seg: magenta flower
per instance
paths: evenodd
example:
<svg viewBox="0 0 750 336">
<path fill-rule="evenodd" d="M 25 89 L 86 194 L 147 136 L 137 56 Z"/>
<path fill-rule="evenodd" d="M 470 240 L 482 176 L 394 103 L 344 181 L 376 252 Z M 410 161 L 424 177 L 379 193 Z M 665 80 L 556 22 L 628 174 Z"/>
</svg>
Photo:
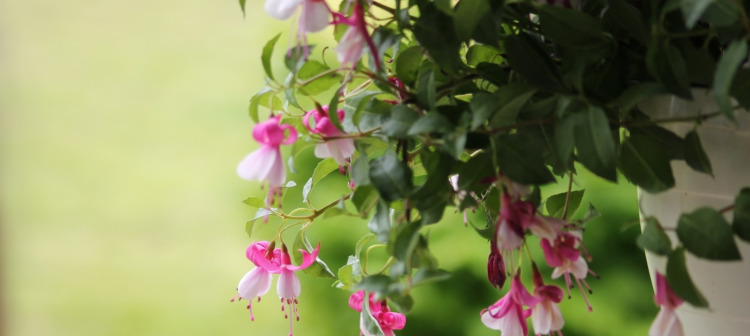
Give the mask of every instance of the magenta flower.
<svg viewBox="0 0 750 336">
<path fill-rule="evenodd" d="M 499 251 L 496 245 L 496 241 L 491 241 L 490 246 L 490 255 L 488 256 L 487 269 L 487 274 L 489 282 L 496 288 L 500 289 L 503 287 L 506 280 L 505 265 L 504 260 L 502 255 Z"/>
<path fill-rule="evenodd" d="M 520 275 L 517 274 L 512 281 L 510 289 L 506 295 L 488 308 L 481 311 L 481 320 L 484 325 L 494 330 L 500 330 L 502 336 L 524 336 L 528 334 L 528 327 L 525 320 L 531 313 L 530 309 L 524 310 L 522 306 L 534 306 L 539 300 L 528 292 L 523 285 L 520 279 Z"/>
<path fill-rule="evenodd" d="M 279 264 L 265 258 L 256 258 L 260 267 L 265 267 L 270 273 L 280 273 L 277 283 L 277 293 L 280 297 L 285 318 L 289 318 L 290 322 L 290 335 L 292 335 L 292 320 L 289 315 L 294 313 L 297 321 L 299 320 L 298 310 L 297 306 L 298 302 L 298 298 L 301 292 L 301 285 L 299 279 L 294 272 L 308 267 L 315 262 L 321 245 L 319 243 L 311 254 L 304 250 L 299 250 L 302 254 L 302 263 L 296 266 L 291 263 L 291 259 L 285 245 L 282 245 L 279 261 Z"/>
<path fill-rule="evenodd" d="M 237 167 L 237 174 L 242 178 L 246 180 L 257 180 L 263 182 L 267 182 L 269 186 L 269 197 L 277 196 L 286 179 L 285 169 L 280 150 L 280 145 L 288 145 L 294 143 L 297 138 L 297 133 L 293 126 L 285 124 L 280 124 L 281 115 L 277 115 L 264 122 L 258 123 L 253 129 L 253 137 L 257 142 L 261 144 L 261 148 L 249 154 L 241 161 Z M 288 134 L 284 133 L 288 130 Z"/>
<path fill-rule="evenodd" d="M 359 2 L 356 2 L 351 16 L 347 17 L 339 13 L 334 13 L 334 24 L 348 25 L 349 27 L 339 42 L 339 45 L 335 49 L 338 55 L 339 62 L 343 65 L 347 65 L 353 68 L 362 56 L 363 50 L 366 43 L 372 52 L 373 61 L 376 65 L 379 72 L 381 68 L 380 61 L 374 42 L 368 32 L 363 9 Z"/>
<path fill-rule="evenodd" d="M 571 273 L 580 290 L 589 311 L 593 310 L 584 291 L 584 287 L 590 292 L 590 288 L 585 280 L 588 273 L 594 273 L 588 269 L 588 266 L 579 249 L 581 245 L 581 239 L 579 233 L 575 232 L 560 232 L 555 240 L 542 239 L 540 243 L 544 253 L 546 261 L 551 266 L 556 268 L 553 271 L 552 278 L 564 277 L 566 284 L 566 290 L 573 287 L 573 282 L 570 277 Z"/>
<path fill-rule="evenodd" d="M 254 322 L 254 316 L 252 312 L 252 300 L 256 298 L 259 302 L 261 297 L 267 293 L 270 288 L 272 277 L 271 272 L 265 267 L 260 266 L 258 260 L 260 259 L 267 260 L 271 263 L 279 264 L 280 250 L 273 250 L 272 246 L 270 251 L 268 241 L 262 241 L 251 244 L 246 251 L 246 257 L 256 265 L 257 267 L 245 274 L 240 281 L 237 288 L 238 293 L 231 301 L 244 299 L 248 300 L 247 308 L 250 313 L 250 319 Z M 269 261 L 267 255 L 272 258 Z"/>
<path fill-rule="evenodd" d="M 315 147 L 315 155 L 319 158 L 332 158 L 341 166 L 348 164 L 348 159 L 352 156 L 355 150 L 353 139 L 343 137 L 345 134 L 338 129 L 331 121 L 328 115 L 328 106 L 324 106 L 319 109 L 315 109 L 307 112 L 303 120 L 304 125 L 312 132 L 321 135 L 324 139 L 324 143 L 317 144 Z M 337 110 L 339 120 L 343 120 L 345 116 L 344 110 Z M 310 124 L 311 116 L 314 122 L 314 126 Z M 327 138 L 335 138 L 333 139 L 325 139 Z"/>
<path fill-rule="evenodd" d="M 372 316 L 378 324 L 380 328 L 383 332 L 384 336 L 394 336 L 393 330 L 400 330 L 405 327 L 406 319 L 402 313 L 391 312 L 385 300 L 381 302 L 374 300 L 374 293 L 369 293 L 368 300 L 369 308 Z M 362 305 L 364 298 L 364 291 L 359 291 L 352 294 L 349 299 L 349 304 L 351 308 L 361 313 L 362 311 Z M 367 330 L 364 325 L 364 316 L 360 315 L 360 324 L 361 334 L 367 336 L 372 336 Z"/>
<path fill-rule="evenodd" d="M 513 201 L 508 193 L 503 193 L 502 198 L 502 202 L 496 230 L 496 240 L 497 246 L 500 251 L 505 251 L 514 250 L 520 248 L 522 244 L 525 230 L 530 227 L 533 223 L 535 215 L 535 208 L 532 202 L 524 201 Z"/>
<path fill-rule="evenodd" d="M 656 276 L 655 301 L 661 308 L 649 331 L 649 336 L 683 336 L 682 326 L 674 310 L 681 305 L 683 301 L 673 292 L 664 276 L 657 272 Z"/>
<path fill-rule="evenodd" d="M 531 317 L 534 330 L 537 335 L 543 334 L 547 335 L 555 332 L 561 335 L 561 330 L 564 324 L 561 312 L 558 306 L 562 299 L 563 295 L 563 291 L 559 287 L 551 285 L 544 285 L 543 279 L 536 266 L 536 264 L 532 264 L 533 268 L 534 291 L 534 295 L 538 300 L 535 305 L 531 306 L 532 313 Z"/>
</svg>

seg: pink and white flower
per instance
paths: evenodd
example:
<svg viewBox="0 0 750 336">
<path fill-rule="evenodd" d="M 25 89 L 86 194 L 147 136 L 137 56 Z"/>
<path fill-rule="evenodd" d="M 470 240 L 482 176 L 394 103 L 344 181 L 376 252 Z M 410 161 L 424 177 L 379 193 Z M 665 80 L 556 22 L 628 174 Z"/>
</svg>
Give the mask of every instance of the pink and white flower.
<svg viewBox="0 0 750 336">
<path fill-rule="evenodd" d="M 295 273 L 297 271 L 308 267 L 315 262 L 320 248 L 320 244 L 318 244 L 312 253 L 304 250 L 299 250 L 302 254 L 302 261 L 300 265 L 296 266 L 291 263 L 291 258 L 284 244 L 282 247 L 279 259 L 279 264 L 265 258 L 256 258 L 260 267 L 264 267 L 272 273 L 279 273 L 279 277 L 277 283 L 277 293 L 281 300 L 284 317 L 290 320 L 290 335 L 292 335 L 292 320 L 290 316 L 293 312 L 297 321 L 299 320 L 298 307 L 297 309 L 298 299 L 301 292 L 301 285 L 299 279 Z"/>
<path fill-rule="evenodd" d="M 664 276 L 657 272 L 656 276 L 655 301 L 661 308 L 649 331 L 649 336 L 683 336 L 682 326 L 675 311 L 682 303 L 682 299 L 673 292 Z"/>
<path fill-rule="evenodd" d="M 265 5 L 265 10 L 270 16 L 280 20 L 285 20 L 289 18 L 296 12 L 297 8 L 301 6 L 302 10 L 299 22 L 299 27 L 298 34 L 303 36 L 308 33 L 320 31 L 326 27 L 329 22 L 330 10 L 324 0 L 266 0 Z"/>
<path fill-rule="evenodd" d="M 557 236 L 555 240 L 541 239 L 540 244 L 542 248 L 547 262 L 550 266 L 555 267 L 553 271 L 552 278 L 564 277 L 566 284 L 566 291 L 574 286 L 570 276 L 572 274 L 580 290 L 589 311 L 593 310 L 584 291 L 584 287 L 590 292 L 590 288 L 585 280 L 588 273 L 594 273 L 588 269 L 587 261 L 583 258 L 580 248 L 581 244 L 580 232 L 560 232 Z"/>
<path fill-rule="evenodd" d="M 495 303 L 486 309 L 482 310 L 480 314 L 482 323 L 489 328 L 495 330 L 500 330 L 502 336 L 524 336 L 528 334 L 528 327 L 525 319 L 529 317 L 532 312 L 531 309 L 524 309 L 523 306 L 534 306 L 539 300 L 528 292 L 523 285 L 518 274 L 517 274 L 512 281 L 510 289 L 506 295 Z"/>
<path fill-rule="evenodd" d="M 524 201 L 513 201 L 508 193 L 503 193 L 501 202 L 501 207 L 496 230 L 496 243 L 499 250 L 504 251 L 514 250 L 521 247 L 526 229 L 532 225 L 535 215 L 535 207 L 532 202 Z"/>
<path fill-rule="evenodd" d="M 362 56 L 364 46 L 367 45 L 372 53 L 373 60 L 379 72 L 381 69 L 380 58 L 377 52 L 374 42 L 368 32 L 363 9 L 359 2 L 356 2 L 351 16 L 347 17 L 339 13 L 335 13 L 333 23 L 337 25 L 348 25 L 349 27 L 339 42 L 339 45 L 335 49 L 338 55 L 339 62 L 343 65 L 347 65 L 353 68 Z"/>
<path fill-rule="evenodd" d="M 543 279 L 536 266 L 536 264 L 532 264 L 534 273 L 533 275 L 534 283 L 534 296 L 539 300 L 531 307 L 532 311 L 531 317 L 534 330 L 537 335 L 543 334 L 547 335 L 553 333 L 557 333 L 561 336 L 561 330 L 564 324 L 564 320 L 557 304 L 561 302 L 563 295 L 563 291 L 559 287 L 551 285 L 544 285 Z"/>
<path fill-rule="evenodd" d="M 384 336 L 394 336 L 393 330 L 400 330 L 405 327 L 406 317 L 400 313 L 390 311 L 387 303 L 384 299 L 382 302 L 374 300 L 374 294 L 370 293 L 368 297 L 368 306 L 373 319 L 377 322 Z M 354 293 L 350 296 L 349 303 L 350 307 L 362 313 L 362 306 L 364 299 L 364 291 L 359 291 Z M 367 336 L 372 336 L 365 326 L 364 321 L 364 315 L 360 314 L 360 324 L 361 334 Z"/>
<path fill-rule="evenodd" d="M 323 137 L 325 142 L 315 145 L 315 155 L 319 158 L 333 158 L 341 167 L 348 163 L 349 158 L 353 155 L 355 148 L 353 139 L 342 137 L 346 135 L 338 129 L 330 119 L 328 113 L 329 111 L 328 106 L 324 106 L 319 109 L 314 109 L 306 113 L 303 123 L 310 131 Z M 344 110 L 337 110 L 338 120 L 343 120 L 345 116 Z M 312 117 L 314 124 L 309 121 Z"/>
<path fill-rule="evenodd" d="M 279 192 L 286 179 L 285 169 L 280 150 L 280 145 L 288 145 L 294 143 L 297 139 L 297 133 L 293 126 L 285 124 L 280 124 L 281 115 L 277 115 L 264 122 L 258 123 L 253 129 L 253 137 L 261 146 L 259 149 L 247 155 L 238 165 L 236 171 L 239 176 L 246 180 L 255 180 L 268 183 L 269 187 L 269 197 L 276 196 Z"/>
<path fill-rule="evenodd" d="M 248 300 L 247 308 L 250 313 L 250 319 L 254 322 L 254 316 L 252 312 L 252 300 L 256 298 L 259 302 L 261 297 L 267 293 L 270 288 L 272 277 L 272 272 L 265 267 L 259 265 L 258 260 L 270 258 L 269 263 L 279 264 L 280 250 L 273 250 L 273 246 L 269 251 L 269 243 L 266 241 L 252 243 L 246 250 L 246 257 L 256 265 L 257 267 L 245 274 L 240 281 L 237 288 L 238 293 L 231 301 L 244 299 Z"/>
</svg>

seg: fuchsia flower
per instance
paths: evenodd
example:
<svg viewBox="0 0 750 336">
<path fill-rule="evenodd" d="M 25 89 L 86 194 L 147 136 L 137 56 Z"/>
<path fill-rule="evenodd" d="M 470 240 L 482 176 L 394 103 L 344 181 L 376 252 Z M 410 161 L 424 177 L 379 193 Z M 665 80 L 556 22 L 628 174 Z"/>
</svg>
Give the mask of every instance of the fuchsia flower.
<svg viewBox="0 0 750 336">
<path fill-rule="evenodd" d="M 320 31 L 325 28 L 328 24 L 330 14 L 330 10 L 324 0 L 266 0 L 265 9 L 270 16 L 280 20 L 285 20 L 292 16 L 298 7 L 301 6 L 302 10 L 299 22 L 298 35 L 301 39 L 308 33 Z"/>
<path fill-rule="evenodd" d="M 489 328 L 495 330 L 500 330 L 502 336 L 524 336 L 528 334 L 528 327 L 525 319 L 531 315 L 532 309 L 523 309 L 524 305 L 532 307 L 538 303 L 539 299 L 531 295 L 524 287 L 520 279 L 520 274 L 516 274 L 512 281 L 510 289 L 506 295 L 488 308 L 481 311 L 480 314 L 482 323 Z"/>
<path fill-rule="evenodd" d="M 258 260 L 262 259 L 278 265 L 280 262 L 280 249 L 274 250 L 272 246 L 269 251 L 269 242 L 263 241 L 251 244 L 246 251 L 246 257 L 256 265 L 257 267 L 247 273 L 240 281 L 237 288 L 238 294 L 230 301 L 245 299 L 249 301 L 247 308 L 249 310 L 251 321 L 254 321 L 254 316 L 252 312 L 252 300 L 256 298 L 259 302 L 261 297 L 267 293 L 270 288 L 272 278 L 271 271 L 265 267 L 259 265 Z M 270 256 L 270 260 L 266 259 Z"/>
<path fill-rule="evenodd" d="M 583 296 L 589 311 L 593 310 L 584 291 L 584 287 L 590 292 L 590 288 L 585 280 L 588 273 L 594 273 L 588 269 L 588 266 L 579 249 L 581 245 L 581 240 L 580 233 L 576 232 L 559 232 L 555 240 L 542 239 L 540 243 L 544 253 L 546 261 L 551 266 L 556 268 L 553 271 L 552 278 L 557 278 L 563 275 L 567 286 L 566 290 L 573 286 L 570 274 L 572 274 Z"/>
<path fill-rule="evenodd" d="M 384 336 L 394 336 L 393 330 L 402 330 L 405 326 L 406 318 L 402 313 L 391 312 L 385 300 L 381 301 L 375 301 L 373 292 L 368 295 L 368 304 L 372 316 L 377 322 L 383 332 Z M 362 311 L 362 304 L 364 300 L 364 291 L 359 291 L 352 294 L 349 299 L 349 304 L 351 308 L 361 313 Z M 360 315 L 360 324 L 361 334 L 367 336 L 372 336 L 367 330 L 364 325 L 364 316 Z"/>
<path fill-rule="evenodd" d="M 532 323 L 534 330 L 537 335 L 545 334 L 546 335 L 555 332 L 561 335 L 561 330 L 564 324 L 561 312 L 557 304 L 561 302 L 563 295 L 562 289 L 556 286 L 550 285 L 544 285 L 543 279 L 536 266 L 536 264 L 532 264 L 533 268 L 534 296 L 539 300 L 531 307 L 532 311 Z"/>
<path fill-rule="evenodd" d="M 255 258 L 260 267 L 265 267 L 270 273 L 278 273 L 279 277 L 277 283 L 277 293 L 280 297 L 285 318 L 289 318 L 290 322 L 290 336 L 292 335 L 292 320 L 289 315 L 293 312 L 298 322 L 299 318 L 297 305 L 298 303 L 298 297 L 301 292 L 301 285 L 298 277 L 294 272 L 308 267 L 315 262 L 321 245 L 319 243 L 311 254 L 304 250 L 299 250 L 302 254 L 302 262 L 299 266 L 295 266 L 291 263 L 291 259 L 285 245 L 282 245 L 278 263 L 266 258 Z"/>
<path fill-rule="evenodd" d="M 497 246 L 500 251 L 505 251 L 514 250 L 520 248 L 523 242 L 525 230 L 534 224 L 535 213 L 536 209 L 533 203 L 526 201 L 513 201 L 508 193 L 503 193 L 502 198 L 502 202 L 496 230 L 496 240 Z"/>
<path fill-rule="evenodd" d="M 682 304 L 682 299 L 673 292 L 668 283 L 666 278 L 661 274 L 657 272 L 656 275 L 655 301 L 661 308 L 649 331 L 649 336 L 683 336 L 682 326 L 674 310 Z"/>
<path fill-rule="evenodd" d="M 354 9 L 352 15 L 348 17 L 338 13 L 334 13 L 334 24 L 339 24 L 348 25 L 349 27 L 341 39 L 338 46 L 335 49 L 338 55 L 339 62 L 343 65 L 348 65 L 353 68 L 361 57 L 366 43 L 372 52 L 373 60 L 379 72 L 381 68 L 380 60 L 374 43 L 367 30 L 367 26 L 364 15 L 364 11 L 359 2 L 355 2 Z"/>
<path fill-rule="evenodd" d="M 285 124 L 280 124 L 281 115 L 277 115 L 264 122 L 258 123 L 253 129 L 253 137 L 257 142 L 261 144 L 261 148 L 249 154 L 241 161 L 237 167 L 237 174 L 242 178 L 246 180 L 256 180 L 269 183 L 269 198 L 278 195 L 280 188 L 284 183 L 286 179 L 284 163 L 281 157 L 280 146 L 294 143 L 297 138 L 297 133 L 293 126 Z M 288 135 L 285 135 L 285 131 L 288 131 Z"/>
<path fill-rule="evenodd" d="M 339 137 L 345 135 L 331 121 L 328 115 L 328 106 L 324 106 L 319 109 L 314 109 L 306 113 L 302 123 L 312 132 L 324 136 L 325 143 L 317 144 L 315 148 L 315 155 L 319 158 L 327 158 L 332 157 L 341 166 L 348 164 L 348 159 L 352 156 L 355 150 L 353 138 L 341 138 L 326 140 L 325 138 L 332 137 Z M 345 116 L 344 110 L 337 110 L 339 120 L 343 120 Z M 314 122 L 314 125 L 309 124 L 311 116 Z"/>
<path fill-rule="evenodd" d="M 490 246 L 490 255 L 488 256 L 487 269 L 488 280 L 495 288 L 500 289 L 503 287 L 506 280 L 505 265 L 504 260 L 502 255 L 498 249 L 495 241 L 491 241 Z"/>
</svg>

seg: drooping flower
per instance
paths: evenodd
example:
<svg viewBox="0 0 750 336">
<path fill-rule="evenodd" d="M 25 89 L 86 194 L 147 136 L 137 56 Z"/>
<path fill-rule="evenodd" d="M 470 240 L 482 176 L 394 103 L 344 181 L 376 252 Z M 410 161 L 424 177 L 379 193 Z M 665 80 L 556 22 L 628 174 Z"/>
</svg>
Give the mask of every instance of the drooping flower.
<svg viewBox="0 0 750 336">
<path fill-rule="evenodd" d="M 315 262 L 321 245 L 319 243 L 311 254 L 304 250 L 299 250 L 302 254 L 302 261 L 300 265 L 296 266 L 291 263 L 291 258 L 285 245 L 282 246 L 278 264 L 271 261 L 265 258 L 256 258 L 260 267 L 264 267 L 272 273 L 279 273 L 279 277 L 277 283 L 277 293 L 280 298 L 282 305 L 282 311 L 284 311 L 284 317 L 290 320 L 290 335 L 292 335 L 292 319 L 290 315 L 294 313 L 296 321 L 300 320 L 297 307 L 298 299 L 301 292 L 301 285 L 299 279 L 295 273 L 295 271 L 301 270 L 310 266 Z"/>
<path fill-rule="evenodd" d="M 321 135 L 326 142 L 315 145 L 315 155 L 319 158 L 332 158 L 341 166 L 348 164 L 348 159 L 353 155 L 355 148 L 353 139 L 340 137 L 346 135 L 333 124 L 328 115 L 329 110 L 327 105 L 307 112 L 303 120 L 304 125 L 312 132 Z M 345 116 L 344 110 L 337 110 L 339 120 L 343 120 Z M 309 123 L 312 117 L 314 124 Z M 326 138 L 335 138 L 333 139 L 324 139 Z"/>
<path fill-rule="evenodd" d="M 675 311 L 682 303 L 682 299 L 677 296 L 670 287 L 665 277 L 660 273 L 656 272 L 656 284 L 654 300 L 661 308 L 657 316 L 649 330 L 649 336 L 683 336 L 682 326 Z"/>
<path fill-rule="evenodd" d="M 503 193 L 501 202 L 501 207 L 496 230 L 496 240 L 497 246 L 500 251 L 506 251 L 518 249 L 522 245 L 525 229 L 530 227 L 533 223 L 535 212 L 535 207 L 532 202 L 516 200 L 512 200 L 508 193 Z"/>
<path fill-rule="evenodd" d="M 253 137 L 261 146 L 259 149 L 249 154 L 241 161 L 237 167 L 237 174 L 242 178 L 246 180 L 255 180 L 268 183 L 269 187 L 269 197 L 276 196 L 286 179 L 284 163 L 281 157 L 280 146 L 294 143 L 297 138 L 297 133 L 293 126 L 285 124 L 280 124 L 281 115 L 277 115 L 264 122 L 258 123 L 253 129 Z"/>
<path fill-rule="evenodd" d="M 285 20 L 292 16 L 298 7 L 302 6 L 302 11 L 299 19 L 298 36 L 303 38 L 308 33 L 316 32 L 325 28 L 329 24 L 330 10 L 324 0 L 266 0 L 265 5 L 265 10 L 270 16 L 280 20 Z"/>
<path fill-rule="evenodd" d="M 562 289 L 556 286 L 550 285 L 544 285 L 543 279 L 536 266 L 536 264 L 532 264 L 534 285 L 534 295 L 538 300 L 535 305 L 531 306 L 532 312 L 531 317 L 534 330 L 537 335 L 543 334 L 547 335 L 555 332 L 561 335 L 561 330 L 564 324 L 561 312 L 557 304 L 561 302 L 563 295 Z"/>
<path fill-rule="evenodd" d="M 351 16 L 347 17 L 339 13 L 335 13 L 333 23 L 337 25 L 348 25 L 349 27 L 340 40 L 338 45 L 335 49 L 338 55 L 338 59 L 341 64 L 349 66 L 353 68 L 362 56 L 364 46 L 367 45 L 372 53 L 373 60 L 379 72 L 381 68 L 380 59 L 374 43 L 368 32 L 363 9 L 360 3 L 356 2 Z"/>
<path fill-rule="evenodd" d="M 501 289 L 506 281 L 505 265 L 503 257 L 501 253 L 500 253 L 494 240 L 492 240 L 490 244 L 490 255 L 488 256 L 487 269 L 487 274 L 489 282 L 497 289 Z"/>
<path fill-rule="evenodd" d="M 383 332 L 384 336 L 394 336 L 393 330 L 400 330 L 405 327 L 406 317 L 400 313 L 390 311 L 390 310 L 386 301 L 378 301 L 374 300 L 374 294 L 370 293 L 368 297 L 368 306 L 373 319 L 377 322 L 380 328 Z M 361 313 L 363 309 L 362 306 L 364 299 L 364 291 L 359 291 L 352 294 L 349 299 L 349 304 L 351 308 L 356 310 Z M 360 316 L 360 324 L 361 334 L 367 336 L 372 336 L 365 326 L 363 313 Z"/>
<path fill-rule="evenodd" d="M 256 265 L 254 269 L 245 274 L 240 281 L 237 288 L 238 293 L 231 301 L 244 299 L 248 300 L 247 308 L 250 313 L 250 319 L 254 322 L 254 316 L 252 312 L 252 300 L 256 298 L 259 302 L 261 297 L 267 293 L 270 288 L 272 277 L 272 272 L 265 267 L 259 265 L 258 260 L 261 258 L 267 260 L 271 263 L 279 264 L 280 249 L 274 250 L 272 245 L 269 250 L 269 242 L 265 241 L 252 243 L 246 250 L 246 257 Z"/>
<path fill-rule="evenodd" d="M 579 248 L 581 244 L 580 232 L 560 232 L 557 236 L 555 240 L 541 239 L 540 244 L 542 248 L 547 262 L 551 266 L 556 268 L 553 271 L 552 278 L 564 277 L 566 284 L 566 291 L 574 286 L 570 276 L 572 274 L 580 290 L 589 311 L 593 310 L 588 301 L 584 288 L 590 292 L 592 291 L 585 280 L 588 273 L 594 273 L 588 269 L 588 265 Z"/>
<path fill-rule="evenodd" d="M 529 317 L 532 312 L 531 309 L 524 309 L 523 306 L 534 306 L 539 300 L 528 292 L 523 285 L 520 279 L 520 275 L 516 274 L 511 283 L 511 287 L 504 297 L 486 309 L 482 310 L 480 314 L 481 320 L 485 326 L 494 330 L 500 330 L 502 336 L 524 336 L 528 334 L 528 327 L 525 319 Z"/>
</svg>

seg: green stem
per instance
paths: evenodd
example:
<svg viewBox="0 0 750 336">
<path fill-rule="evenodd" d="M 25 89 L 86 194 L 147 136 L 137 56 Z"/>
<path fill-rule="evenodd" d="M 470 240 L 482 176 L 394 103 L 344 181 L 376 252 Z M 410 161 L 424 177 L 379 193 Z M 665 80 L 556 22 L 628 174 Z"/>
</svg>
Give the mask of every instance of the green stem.
<svg viewBox="0 0 750 336">
<path fill-rule="evenodd" d="M 569 174 L 569 181 L 568 188 L 565 200 L 564 208 L 562 216 L 562 219 L 565 220 L 567 216 L 569 208 L 572 189 L 573 179 L 573 174 L 572 170 Z"/>
</svg>

